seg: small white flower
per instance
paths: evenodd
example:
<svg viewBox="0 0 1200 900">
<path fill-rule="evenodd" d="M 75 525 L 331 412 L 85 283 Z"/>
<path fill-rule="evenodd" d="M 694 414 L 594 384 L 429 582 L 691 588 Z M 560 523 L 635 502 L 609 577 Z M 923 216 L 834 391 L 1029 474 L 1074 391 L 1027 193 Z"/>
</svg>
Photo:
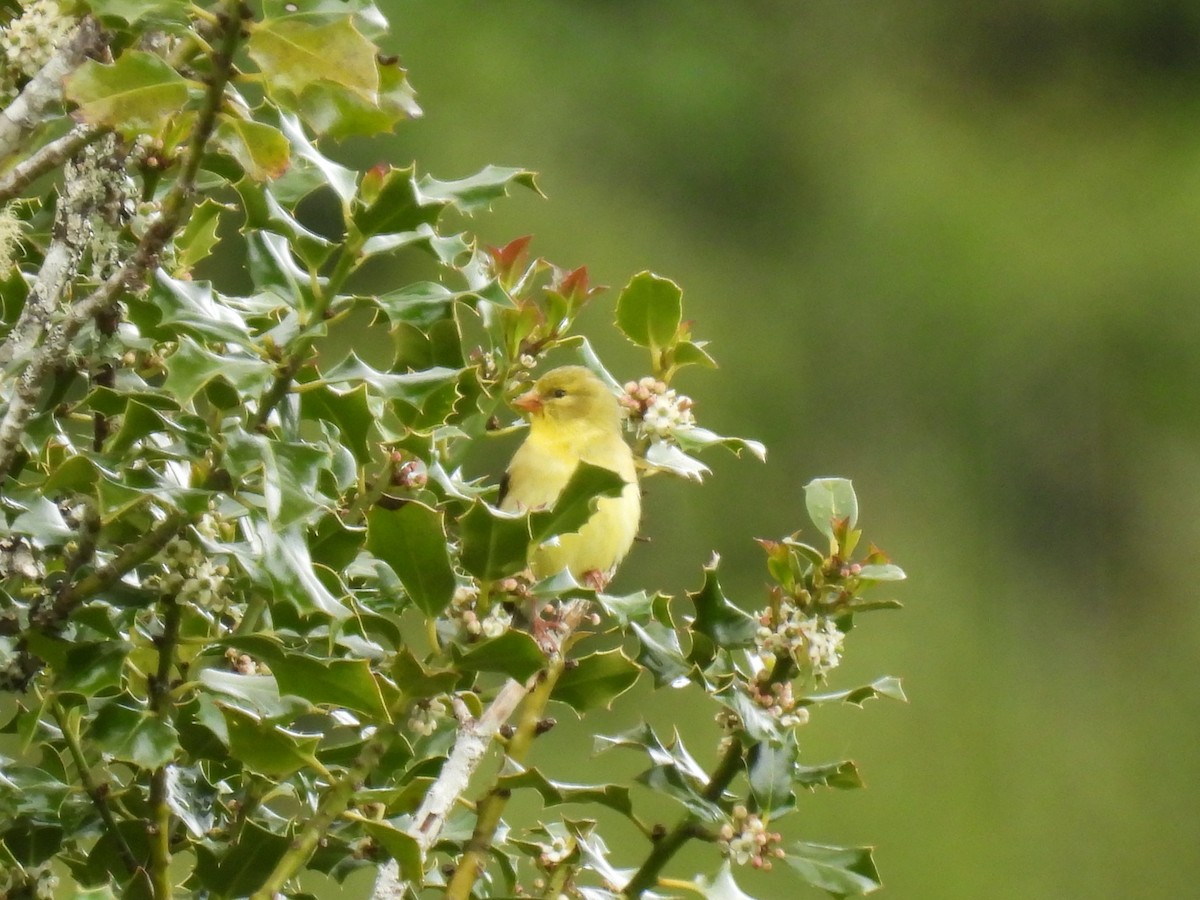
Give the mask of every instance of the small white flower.
<svg viewBox="0 0 1200 900">
<path fill-rule="evenodd" d="M 25 4 L 21 15 L 12 21 L 0 34 L 0 51 L 3 55 L 6 80 L 11 84 L 21 76 L 32 77 L 47 63 L 74 26 L 74 20 L 63 14 L 57 0 L 32 0 Z"/>
</svg>

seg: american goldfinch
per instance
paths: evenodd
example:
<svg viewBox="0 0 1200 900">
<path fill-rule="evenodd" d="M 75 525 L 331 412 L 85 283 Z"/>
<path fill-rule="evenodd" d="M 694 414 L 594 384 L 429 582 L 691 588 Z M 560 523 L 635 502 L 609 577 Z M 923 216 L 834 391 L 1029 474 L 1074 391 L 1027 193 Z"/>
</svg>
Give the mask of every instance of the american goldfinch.
<svg viewBox="0 0 1200 900">
<path fill-rule="evenodd" d="M 578 532 L 562 535 L 533 549 L 529 563 L 535 578 L 549 577 L 567 568 L 576 579 L 600 590 L 608 581 L 636 538 L 640 516 L 640 495 L 633 455 L 622 437 L 620 411 L 616 397 L 598 377 L 583 366 L 565 366 L 552 370 L 537 380 L 532 389 L 513 400 L 513 405 L 530 415 L 529 434 L 513 456 L 501 485 L 500 508 L 516 512 L 550 506 L 555 502 L 581 460 L 613 470 L 628 482 L 619 496 L 599 498 L 595 512 Z"/>
</svg>

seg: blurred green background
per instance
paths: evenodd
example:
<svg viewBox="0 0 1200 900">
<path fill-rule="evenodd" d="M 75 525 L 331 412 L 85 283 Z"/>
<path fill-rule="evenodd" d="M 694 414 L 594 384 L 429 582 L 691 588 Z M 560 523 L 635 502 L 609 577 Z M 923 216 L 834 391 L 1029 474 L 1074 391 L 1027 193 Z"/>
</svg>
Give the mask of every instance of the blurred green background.
<svg viewBox="0 0 1200 900">
<path fill-rule="evenodd" d="M 710 454 L 714 476 L 701 487 L 657 479 L 648 485 L 646 535 L 615 585 L 696 589 L 701 564 L 719 551 L 726 591 L 748 609 L 761 603 L 764 574 L 755 536 L 780 536 L 804 525 L 801 485 L 818 475 L 850 476 L 858 488 L 866 533 L 910 573 L 898 593 L 907 609 L 863 618 L 834 687 L 887 673 L 902 676 L 912 702 L 818 713 L 804 735 L 806 763 L 849 755 L 861 763 L 867 791 L 810 796 L 780 827 L 788 838 L 874 844 L 889 898 L 1158 898 L 1195 896 L 1200 884 L 1200 684 L 1196 663 L 1200 624 L 1193 584 L 1200 524 L 1200 7 L 1191 0 L 1012 0 L 1003 4 L 830 0 L 525 0 L 521 3 L 383 0 L 395 24 L 391 47 L 403 57 L 426 114 L 387 143 L 343 149 L 459 178 L 490 162 L 536 169 L 547 200 L 523 193 L 468 226 L 493 244 L 532 232 L 534 251 L 616 288 L 646 267 L 679 281 L 698 336 L 711 339 L 720 372 L 687 371 L 677 386 L 694 397 L 702 425 L 766 442 L 768 465 Z M 619 378 L 643 375 L 644 361 L 609 328 L 615 289 L 590 310 L 589 332 Z M 758 898 L 807 896 L 782 872 L 745 883 Z M 707 741 L 711 708 L 697 702 L 688 741 Z M 587 737 L 566 730 L 555 753 L 586 751 Z M 632 725 L 637 709 L 601 721 L 600 727 Z"/>
</svg>

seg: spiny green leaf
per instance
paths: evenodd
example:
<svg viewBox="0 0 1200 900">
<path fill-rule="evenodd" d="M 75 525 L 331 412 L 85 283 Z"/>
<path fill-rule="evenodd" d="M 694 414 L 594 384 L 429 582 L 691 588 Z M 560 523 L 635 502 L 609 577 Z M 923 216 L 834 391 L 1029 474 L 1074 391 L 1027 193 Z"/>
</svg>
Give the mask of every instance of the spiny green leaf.
<svg viewBox="0 0 1200 900">
<path fill-rule="evenodd" d="M 844 761 L 813 766 L 797 765 L 795 773 L 796 783 L 808 788 L 820 786 L 841 789 L 854 789 L 863 787 L 863 781 L 855 763 L 849 759 Z"/>
<path fill-rule="evenodd" d="M 827 892 L 836 897 L 861 896 L 875 891 L 883 886 L 872 857 L 872 847 L 845 848 L 806 842 L 794 842 L 787 850 L 785 861 L 810 884 Z"/>
<path fill-rule="evenodd" d="M 718 560 L 714 558 L 713 562 L 704 567 L 704 583 L 698 592 L 688 594 L 696 609 L 694 624 L 696 630 L 710 638 L 715 646 L 730 649 L 747 646 L 753 643 L 759 625 L 753 617 L 729 601 L 723 592 L 717 577 Z M 697 661 L 702 667 L 707 666 L 712 660 Z"/>
<path fill-rule="evenodd" d="M 907 702 L 900 680 L 892 676 L 884 676 L 869 684 L 855 688 L 805 696 L 797 699 L 797 705 L 812 705 L 831 702 L 844 702 L 860 706 L 867 700 L 878 697 L 885 697 Z"/>
<path fill-rule="evenodd" d="M 181 110 L 188 100 L 188 83 L 161 58 L 150 53 L 128 49 L 114 62 L 106 65 L 88 59 L 66 79 L 64 91 L 67 98 L 78 105 L 81 117 L 92 125 L 115 128 L 128 136 L 141 132 L 153 133 L 161 129 L 167 118 Z"/>
<path fill-rule="evenodd" d="M 614 699 L 629 690 L 636 683 L 641 669 L 618 648 L 609 651 L 599 652 L 572 661 L 572 665 L 563 672 L 553 690 L 552 699 L 568 704 L 579 713 L 596 708 L 610 709 Z"/>
<path fill-rule="evenodd" d="M 497 780 L 497 788 L 512 790 L 531 788 L 539 794 L 547 807 L 569 803 L 593 803 L 613 810 L 628 817 L 633 813 L 628 787 L 615 784 L 588 785 L 554 781 L 549 779 L 536 768 L 502 775 Z"/>
<path fill-rule="evenodd" d="M 568 482 L 556 500 L 551 510 L 530 513 L 530 530 L 534 542 L 541 543 L 556 535 L 576 532 L 592 517 L 598 498 L 619 496 L 628 484 L 622 476 L 610 469 L 583 461 L 577 465 Z"/>
<path fill-rule="evenodd" d="M 375 64 L 376 48 L 356 28 L 347 16 L 320 25 L 294 19 L 265 20 L 254 25 L 248 44 L 248 53 L 266 76 L 268 91 L 284 90 L 298 95 L 311 81 L 324 80 L 372 99 L 379 88 L 379 79 Z"/>
<path fill-rule="evenodd" d="M 114 758 L 144 768 L 155 768 L 165 765 L 173 759 L 179 747 L 177 733 L 172 725 L 159 716 L 149 711 L 130 695 L 126 694 L 106 702 L 100 709 L 92 723 L 89 734 L 98 749 Z"/>
<path fill-rule="evenodd" d="M 787 741 L 778 743 L 759 742 L 752 747 L 747 760 L 747 777 L 751 791 L 761 812 L 769 816 L 776 816 L 793 808 L 795 801 L 793 788 L 797 750 L 794 742 Z"/>
<path fill-rule="evenodd" d="M 462 548 L 459 561 L 470 574 L 486 580 L 494 580 L 514 574 L 527 566 L 530 536 L 528 520 L 522 516 L 512 516 L 495 511 L 484 502 L 478 500 L 459 521 Z"/>
<path fill-rule="evenodd" d="M 217 231 L 220 213 L 229 207 L 210 198 L 205 198 L 193 206 L 186 224 L 175 240 L 176 251 L 173 270 L 175 275 L 188 272 L 198 263 L 207 258 L 218 241 Z"/>
<path fill-rule="evenodd" d="M 259 181 L 266 181 L 278 178 L 287 170 L 290 160 L 290 146 L 288 140 L 278 129 L 266 124 L 222 113 L 219 118 L 214 138 L 218 147 L 229 155 L 238 163 L 249 178 Z"/>
<path fill-rule="evenodd" d="M 511 629 L 498 637 L 484 640 L 471 646 L 458 662 L 464 670 L 501 672 L 518 681 L 525 681 L 545 665 L 546 659 L 536 642 L 527 632 Z"/>
<path fill-rule="evenodd" d="M 301 654 L 289 653 L 271 663 L 272 673 L 278 682 L 281 693 L 299 696 L 315 705 L 342 707 L 366 714 L 377 720 L 390 721 L 390 716 L 379 684 L 367 659 L 342 659 L 322 660 Z"/>
<path fill-rule="evenodd" d="M 446 543 L 446 536 L 441 513 L 417 502 L 408 502 L 395 511 L 377 507 L 369 512 L 367 526 L 367 547 L 376 556 L 388 563 L 399 578 L 410 598 L 426 615 L 438 615 L 450 603 L 457 585 Z"/>
<path fill-rule="evenodd" d="M 521 185 L 541 195 L 535 179 L 535 173 L 523 169 L 488 165 L 479 172 L 464 179 L 443 181 L 425 175 L 420 181 L 417 194 L 425 202 L 450 203 L 463 213 L 471 214 L 488 209 L 492 202 L 507 195 L 512 184 Z"/>
<path fill-rule="evenodd" d="M 244 355 L 216 354 L 187 337 L 180 337 L 178 348 L 166 360 L 167 377 L 162 387 L 182 402 L 189 402 L 206 385 L 215 379 L 225 380 L 240 394 L 260 394 L 272 380 L 274 373 L 273 366 L 265 360 Z"/>
<path fill-rule="evenodd" d="M 639 650 L 636 661 L 651 672 L 656 686 L 680 686 L 688 680 L 694 671 L 694 666 L 684 658 L 676 632 L 653 621 L 644 626 L 634 623 L 630 626 L 639 640 Z"/>
<path fill-rule="evenodd" d="M 196 843 L 196 876 L 209 891 L 223 897 L 247 897 L 261 887 L 265 874 L 270 872 L 293 844 L 290 835 L 273 833 L 249 819 L 238 829 L 236 843 L 226 849 L 227 845 Z M 225 851 L 218 853 L 215 847 Z"/>
<path fill-rule="evenodd" d="M 320 737 L 293 733 L 281 727 L 260 720 L 254 716 L 232 707 L 226 706 L 222 708 L 228 732 L 230 754 L 252 771 L 268 777 L 285 777 L 303 768 L 318 766 L 314 754 Z"/>
</svg>

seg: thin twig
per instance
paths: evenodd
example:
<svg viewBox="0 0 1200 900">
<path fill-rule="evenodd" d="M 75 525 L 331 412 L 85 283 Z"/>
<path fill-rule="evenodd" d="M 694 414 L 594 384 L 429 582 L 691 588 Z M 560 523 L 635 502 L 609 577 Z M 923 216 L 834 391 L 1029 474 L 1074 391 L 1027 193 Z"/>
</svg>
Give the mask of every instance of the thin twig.
<svg viewBox="0 0 1200 900">
<path fill-rule="evenodd" d="M 37 178 L 57 167 L 81 149 L 108 132 L 88 125 L 78 125 L 70 131 L 40 148 L 0 177 L 0 204 L 17 196 Z"/>
<path fill-rule="evenodd" d="M 654 843 L 649 855 L 621 892 L 622 897 L 637 898 L 657 884 L 659 874 L 668 862 L 687 841 L 698 835 L 702 820 L 695 813 L 687 813 L 674 828 Z M 703 799 L 713 802 L 719 801 L 726 788 L 744 768 L 742 757 L 743 748 L 741 742 L 735 739 L 726 748 L 702 794 Z"/>
</svg>

